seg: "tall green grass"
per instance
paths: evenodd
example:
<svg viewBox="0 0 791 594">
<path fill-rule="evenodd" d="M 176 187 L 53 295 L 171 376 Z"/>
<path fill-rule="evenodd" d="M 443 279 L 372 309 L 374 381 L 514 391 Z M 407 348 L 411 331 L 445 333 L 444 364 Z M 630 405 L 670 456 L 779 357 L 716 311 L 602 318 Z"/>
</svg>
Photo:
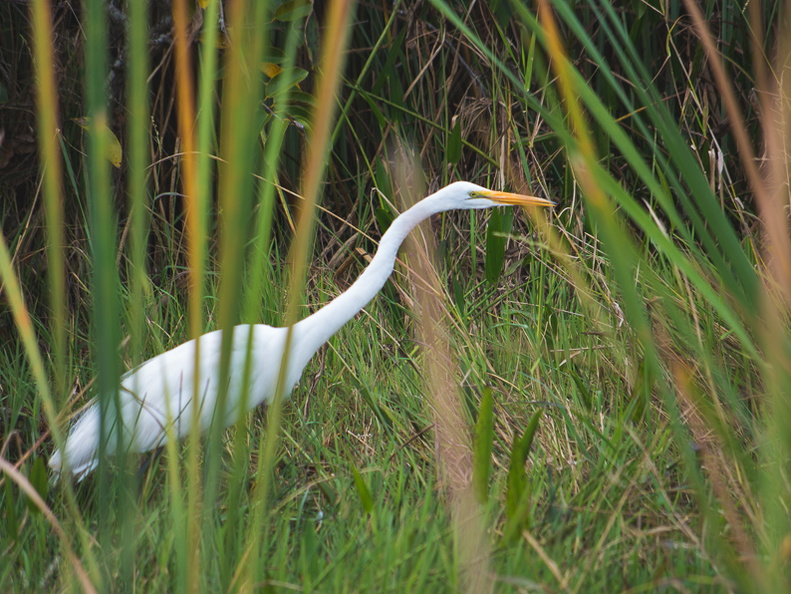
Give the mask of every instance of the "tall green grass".
<svg viewBox="0 0 791 594">
<path fill-rule="evenodd" d="M 30 3 L 43 209 L 20 215 L 9 197 L 0 242 L 0 280 L 14 330 L 1 352 L 0 534 L 2 590 L 474 590 L 649 591 L 667 589 L 779 592 L 788 588 L 789 500 L 788 233 L 781 68 L 769 49 L 787 37 L 776 2 L 745 14 L 728 5 L 677 3 L 616 8 L 605 2 L 493 2 L 468 6 L 440 1 L 382 6 L 291 2 L 173 3 L 172 36 L 163 52 L 152 42 L 164 17 L 157 5 L 129 3 L 122 66 L 128 91 L 118 96 L 108 82 L 121 71 L 105 50 L 112 36 L 103 2 L 87 2 L 73 46 L 81 60 L 63 60 L 68 21 L 41 0 Z M 48 485 L 45 462 L 81 406 L 96 395 L 113 416 L 119 372 L 195 336 L 239 323 L 291 324 L 351 284 L 389 222 L 412 200 L 456 178 L 547 195 L 559 202 L 551 218 L 511 212 L 448 214 L 426 226 L 415 245 L 437 249 L 407 251 L 382 294 L 316 356 L 289 402 L 256 411 L 231 428 L 170 442 L 162 456 L 106 459 L 84 483 Z M 84 93 L 76 106 L 58 96 L 56 76 L 78 78 Z M 119 170 L 109 160 L 116 135 L 124 149 Z M 26 262 L 46 262 L 46 280 L 40 280 Z M 42 221 L 46 236 L 32 234 L 24 220 Z M 739 66 L 746 51 L 753 57 L 753 72 Z M 754 169 L 755 153 L 766 156 L 765 169 Z M 228 375 L 227 347 L 218 369 Z"/>
</svg>

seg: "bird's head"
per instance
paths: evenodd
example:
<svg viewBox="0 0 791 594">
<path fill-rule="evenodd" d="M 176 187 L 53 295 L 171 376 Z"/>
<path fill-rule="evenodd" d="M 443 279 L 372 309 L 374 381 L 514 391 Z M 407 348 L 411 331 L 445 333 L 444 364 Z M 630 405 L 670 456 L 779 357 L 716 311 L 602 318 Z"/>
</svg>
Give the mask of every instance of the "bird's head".
<svg viewBox="0 0 791 594">
<path fill-rule="evenodd" d="M 460 181 L 451 184 L 438 191 L 433 197 L 442 204 L 443 210 L 460 209 L 483 209 L 506 205 L 529 206 L 527 205 L 550 207 L 556 204 L 546 199 L 533 196 L 491 190 L 469 182 Z"/>
</svg>

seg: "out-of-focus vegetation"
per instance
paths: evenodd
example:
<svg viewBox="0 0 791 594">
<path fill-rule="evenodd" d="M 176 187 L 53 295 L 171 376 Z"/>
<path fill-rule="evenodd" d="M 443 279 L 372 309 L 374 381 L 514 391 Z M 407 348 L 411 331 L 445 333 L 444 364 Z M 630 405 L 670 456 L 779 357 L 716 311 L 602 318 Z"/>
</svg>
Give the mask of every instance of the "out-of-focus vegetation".
<svg viewBox="0 0 791 594">
<path fill-rule="evenodd" d="M 660 589 L 780 592 L 788 589 L 791 540 L 788 487 L 791 260 L 786 139 L 788 27 L 781 3 L 423 2 L 357 4 L 351 10 L 347 28 L 330 24 L 342 2 L 69 2 L 0 4 L 0 396 L 1 590 L 62 589 L 219 590 L 280 589 L 437 591 L 479 588 L 478 574 L 496 590 L 649 591 Z M 313 310 L 350 285 L 386 227 L 408 201 L 457 179 L 548 196 L 559 203 L 551 218 L 530 221 L 522 212 L 446 214 L 424 229 L 435 242 L 441 316 L 426 328 L 416 254 L 407 255 L 380 296 L 311 363 L 280 420 L 274 459 L 265 456 L 267 413 L 259 409 L 217 440 L 173 445 L 159 458 L 126 460 L 130 473 L 109 466 L 80 484 L 48 486 L 45 460 L 88 398 L 110 390 L 119 372 L 207 330 L 243 322 L 281 324 L 295 293 L 293 243 L 308 246 L 305 311 Z M 427 330 L 443 337 L 465 427 L 474 500 L 459 499 L 442 468 L 430 361 L 439 358 L 424 339 Z M 313 178 L 321 180 L 315 231 L 295 232 Z M 461 521 L 459 501 L 470 503 L 475 522 Z M 333 100 L 320 99 L 321 85 L 337 85 Z M 322 121 L 330 123 L 328 149 L 322 150 Z M 330 60 L 335 54 L 345 61 L 336 79 Z M 410 188 L 402 182 L 404 165 L 412 166 Z"/>
</svg>

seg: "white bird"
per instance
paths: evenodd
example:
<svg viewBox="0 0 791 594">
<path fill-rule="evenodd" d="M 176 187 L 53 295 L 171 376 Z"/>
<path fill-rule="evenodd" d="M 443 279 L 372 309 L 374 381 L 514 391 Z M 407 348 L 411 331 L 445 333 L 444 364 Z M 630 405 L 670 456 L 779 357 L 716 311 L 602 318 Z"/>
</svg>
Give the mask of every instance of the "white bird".
<svg viewBox="0 0 791 594">
<path fill-rule="evenodd" d="M 120 421 L 125 430 L 123 443 L 129 452 L 145 452 L 164 445 L 167 434 L 166 429 L 172 422 L 172 434 L 183 439 L 189 432 L 192 424 L 196 343 L 200 340 L 199 383 L 200 404 L 199 421 L 201 431 L 206 431 L 211 425 L 218 393 L 222 330 L 216 330 L 182 344 L 143 363 L 123 375 L 120 381 Z M 353 285 L 324 307 L 294 325 L 290 352 L 285 370 L 284 393 L 289 394 L 298 381 L 305 366 L 321 346 L 373 299 L 388 279 L 393 269 L 398 250 L 405 238 L 416 225 L 434 214 L 456 209 L 471 210 L 506 205 L 554 206 L 553 202 L 542 198 L 491 190 L 468 182 L 455 182 L 423 199 L 396 218 L 382 237 L 374 257 Z M 288 328 L 257 324 L 236 326 L 233 330 L 232 349 L 225 408 L 218 420 L 228 427 L 249 410 L 274 398 Z M 48 463 L 58 476 L 64 468 L 80 479 L 97 466 L 100 436 L 100 406 L 95 400 L 72 427 L 63 448 L 55 451 Z M 105 454 L 113 455 L 117 446 L 117 423 L 113 422 L 106 432 Z M 250 347 L 252 362 L 247 394 L 243 394 L 246 360 Z"/>
</svg>

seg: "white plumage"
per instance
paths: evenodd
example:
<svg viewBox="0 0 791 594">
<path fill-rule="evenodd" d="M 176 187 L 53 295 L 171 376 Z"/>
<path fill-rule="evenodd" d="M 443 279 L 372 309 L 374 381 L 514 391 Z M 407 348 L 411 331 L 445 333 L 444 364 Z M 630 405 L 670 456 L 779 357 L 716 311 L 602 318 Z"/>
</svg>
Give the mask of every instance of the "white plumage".
<svg viewBox="0 0 791 594">
<path fill-rule="evenodd" d="M 420 222 L 433 214 L 455 209 L 482 209 L 502 205 L 526 205 L 553 206 L 552 202 L 541 198 L 494 191 L 466 182 L 456 182 L 425 198 L 396 218 L 382 238 L 375 256 L 354 284 L 330 303 L 294 326 L 284 385 L 285 394 L 289 394 L 299 379 L 304 368 L 318 349 L 376 295 L 392 272 L 398 249 L 409 232 Z M 165 445 L 167 423 L 172 423 L 173 434 L 179 438 L 186 436 L 190 429 L 193 412 L 195 340 L 191 340 L 143 363 L 123 376 L 120 383 L 120 419 L 125 431 L 123 442 L 130 452 L 143 452 Z M 236 422 L 249 410 L 274 398 L 288 328 L 263 325 L 241 325 L 234 328 L 228 388 L 224 411 L 219 420 L 225 427 Z M 97 466 L 100 434 L 100 408 L 95 400 L 71 428 L 63 450 L 57 448 L 48 463 L 58 475 L 66 467 L 74 476 L 82 477 Z M 218 330 L 200 337 L 199 387 L 200 403 L 200 428 L 204 432 L 210 427 L 218 399 L 219 367 L 222 331 Z M 104 453 L 114 455 L 117 442 L 117 424 L 113 423 L 106 433 L 108 437 Z M 248 394 L 242 393 L 249 345 L 251 359 Z"/>
</svg>

